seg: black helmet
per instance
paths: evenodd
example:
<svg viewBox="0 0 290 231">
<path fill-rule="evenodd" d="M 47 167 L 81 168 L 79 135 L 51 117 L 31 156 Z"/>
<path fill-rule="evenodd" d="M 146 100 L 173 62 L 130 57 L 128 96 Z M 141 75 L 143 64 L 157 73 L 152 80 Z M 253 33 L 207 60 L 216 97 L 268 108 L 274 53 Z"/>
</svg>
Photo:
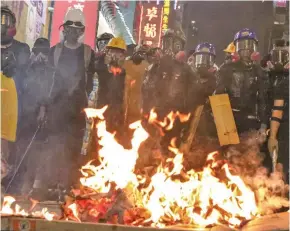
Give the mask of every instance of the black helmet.
<svg viewBox="0 0 290 231">
<path fill-rule="evenodd" d="M 108 33 L 104 33 L 100 35 L 97 39 L 97 47 L 99 51 L 104 49 L 108 43 L 113 37 L 114 39 L 114 36 L 112 34 Z"/>
<path fill-rule="evenodd" d="M 7 6 L 3 6 L 2 8 L 1 6 L 1 25 L 4 24 L 8 26 L 13 25 L 17 24 L 16 23 L 16 19 L 15 15 Z"/>
<path fill-rule="evenodd" d="M 104 33 L 102 34 L 97 38 L 97 42 L 103 40 L 109 40 L 115 37 L 111 34 L 109 33 Z"/>
<path fill-rule="evenodd" d="M 37 53 L 42 52 L 44 54 L 48 54 L 50 49 L 50 44 L 48 39 L 44 38 L 38 38 L 35 42 L 33 47 L 32 50 L 35 54 L 39 54 Z"/>
</svg>

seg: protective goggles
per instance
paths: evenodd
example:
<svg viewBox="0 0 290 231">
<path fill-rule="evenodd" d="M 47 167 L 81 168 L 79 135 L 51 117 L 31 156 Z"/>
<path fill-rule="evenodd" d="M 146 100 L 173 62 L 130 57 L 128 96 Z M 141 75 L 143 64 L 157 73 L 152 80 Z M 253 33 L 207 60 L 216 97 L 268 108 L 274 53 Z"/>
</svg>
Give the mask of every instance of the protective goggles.
<svg viewBox="0 0 290 231">
<path fill-rule="evenodd" d="M 236 51 L 245 50 L 257 51 L 257 42 L 255 40 L 249 39 L 244 39 L 240 40 L 237 40 L 235 46 L 236 44 Z"/>
<path fill-rule="evenodd" d="M 109 40 L 99 40 L 97 43 L 98 47 L 102 47 L 106 46 L 109 42 Z"/>
<path fill-rule="evenodd" d="M 14 17 L 7 13 L 5 13 L 1 12 L 1 25 L 5 25 L 9 27 L 10 26 L 14 25 L 15 24 L 15 20 Z"/>
<path fill-rule="evenodd" d="M 37 54 L 41 53 L 45 55 L 48 55 L 50 50 L 49 48 L 43 47 L 34 47 L 36 48 L 32 48 L 32 52 L 36 55 L 39 55 Z"/>
<path fill-rule="evenodd" d="M 81 28 L 85 26 L 81 23 L 83 22 L 77 21 L 76 22 L 72 21 L 69 20 L 67 21 L 62 25 L 67 26 L 72 26 L 81 27 Z"/>
<path fill-rule="evenodd" d="M 196 67 L 204 66 L 208 67 L 212 67 L 214 65 L 215 61 L 215 56 L 210 54 L 207 54 L 199 53 L 194 55 L 195 58 L 194 59 L 195 63 L 194 61 Z"/>
</svg>

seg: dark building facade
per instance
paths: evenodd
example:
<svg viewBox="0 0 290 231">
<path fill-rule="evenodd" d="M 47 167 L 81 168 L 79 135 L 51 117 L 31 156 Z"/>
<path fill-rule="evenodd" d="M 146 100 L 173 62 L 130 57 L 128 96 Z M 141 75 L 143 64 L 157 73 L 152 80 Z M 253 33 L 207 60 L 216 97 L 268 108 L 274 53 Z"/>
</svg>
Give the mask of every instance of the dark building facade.
<svg viewBox="0 0 290 231">
<path fill-rule="evenodd" d="M 216 46 L 217 54 L 217 63 L 220 64 L 224 61 L 224 54 L 223 50 L 233 39 L 236 32 L 243 28 L 250 28 L 256 32 L 259 40 L 259 49 L 262 55 L 268 52 L 269 44 L 269 38 L 273 23 L 273 2 L 251 1 L 194 1 L 190 2 L 184 2 L 183 26 L 186 33 L 187 31 L 187 50 L 193 49 L 199 42 L 211 42 Z M 198 30 L 193 37 L 192 35 L 192 27 L 191 22 L 195 20 L 195 26 Z"/>
</svg>

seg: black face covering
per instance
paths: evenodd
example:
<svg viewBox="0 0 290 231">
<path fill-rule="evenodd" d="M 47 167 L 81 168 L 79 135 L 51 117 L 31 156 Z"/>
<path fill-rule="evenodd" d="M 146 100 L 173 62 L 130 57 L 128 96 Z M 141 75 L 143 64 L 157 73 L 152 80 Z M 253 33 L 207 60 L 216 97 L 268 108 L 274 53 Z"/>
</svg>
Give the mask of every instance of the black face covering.
<svg viewBox="0 0 290 231">
<path fill-rule="evenodd" d="M 64 31 L 63 31 L 66 42 L 67 41 L 71 43 L 77 43 L 79 38 L 83 33 L 84 32 L 84 28 L 79 28 L 68 26 L 64 26 Z"/>
<path fill-rule="evenodd" d="M 144 59 L 141 53 L 137 52 L 138 53 L 134 53 L 132 57 L 132 60 L 135 65 L 139 65 Z"/>
</svg>

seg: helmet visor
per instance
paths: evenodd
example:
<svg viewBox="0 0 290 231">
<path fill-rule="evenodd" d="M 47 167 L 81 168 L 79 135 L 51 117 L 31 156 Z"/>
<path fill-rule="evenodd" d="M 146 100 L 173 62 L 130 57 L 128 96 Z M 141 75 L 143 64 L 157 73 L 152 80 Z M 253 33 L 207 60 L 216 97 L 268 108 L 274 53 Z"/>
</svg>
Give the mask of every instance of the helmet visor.
<svg viewBox="0 0 290 231">
<path fill-rule="evenodd" d="M 215 57 L 214 56 L 210 54 L 206 54 L 200 53 L 201 54 L 196 54 L 194 59 L 195 61 L 195 67 L 197 68 L 203 66 L 207 67 L 211 67 L 213 66 L 215 61 Z"/>
<path fill-rule="evenodd" d="M 253 51 L 251 52 L 257 51 L 257 42 L 255 40 L 251 39 L 244 39 L 240 40 L 237 40 L 236 45 L 236 51 L 247 50 Z"/>
<path fill-rule="evenodd" d="M 1 25 L 4 25 L 8 27 L 13 26 L 15 24 L 14 19 L 12 16 L 12 15 L 9 14 L 4 12 L 1 12 Z"/>
<path fill-rule="evenodd" d="M 289 60 L 289 52 L 287 50 L 281 49 L 274 49 L 273 51 L 272 49 L 271 55 L 271 59 L 273 63 L 275 63 L 286 64 Z"/>
</svg>

